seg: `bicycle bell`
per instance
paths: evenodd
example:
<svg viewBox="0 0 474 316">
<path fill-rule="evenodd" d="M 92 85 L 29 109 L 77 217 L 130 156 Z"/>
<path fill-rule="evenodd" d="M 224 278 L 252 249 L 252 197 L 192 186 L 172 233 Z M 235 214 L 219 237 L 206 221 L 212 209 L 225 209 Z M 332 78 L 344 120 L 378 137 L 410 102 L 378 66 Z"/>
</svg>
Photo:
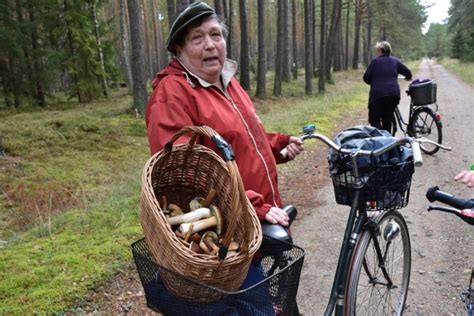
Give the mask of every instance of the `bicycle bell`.
<svg viewBox="0 0 474 316">
<path fill-rule="evenodd" d="M 313 134 L 316 130 L 316 125 L 314 124 L 308 124 L 304 126 L 303 127 L 302 131 L 304 135 L 308 135 Z"/>
</svg>

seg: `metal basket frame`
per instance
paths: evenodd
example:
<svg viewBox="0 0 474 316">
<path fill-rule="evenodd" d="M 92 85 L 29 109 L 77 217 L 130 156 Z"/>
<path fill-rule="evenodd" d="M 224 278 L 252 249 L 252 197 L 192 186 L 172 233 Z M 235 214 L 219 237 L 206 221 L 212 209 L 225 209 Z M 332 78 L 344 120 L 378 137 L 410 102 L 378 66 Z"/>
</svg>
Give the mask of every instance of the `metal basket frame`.
<svg viewBox="0 0 474 316">
<path fill-rule="evenodd" d="M 373 165 L 359 170 L 359 177 L 355 177 L 353 173 L 352 168 L 348 168 L 342 161 L 336 163 L 338 172 L 331 175 L 335 193 L 336 203 L 343 205 L 352 205 L 352 199 L 358 187 L 361 191 L 360 201 L 367 203 L 368 208 L 372 210 L 384 210 L 399 209 L 404 207 L 408 204 L 410 192 L 412 175 L 414 171 L 414 165 L 412 160 L 402 162 L 395 164 Z"/>
<path fill-rule="evenodd" d="M 165 268 L 156 263 L 145 240 L 141 239 L 131 245 L 132 252 L 139 276 L 144 289 L 147 306 L 154 311 L 166 314 L 207 315 L 219 314 L 224 307 L 238 310 L 242 308 L 256 316 L 272 314 L 285 315 L 297 315 L 297 308 L 296 299 L 300 276 L 304 258 L 304 250 L 297 246 L 265 236 L 264 239 L 271 239 L 272 245 L 281 250 L 281 255 L 277 258 L 273 256 L 266 256 L 253 263 L 258 264 L 262 267 L 264 278 L 256 283 L 248 285 L 235 291 L 227 291 L 207 285 L 191 278 Z M 167 290 L 162 278 L 163 274 L 167 274 L 179 282 L 191 286 L 220 299 L 216 301 L 205 303 L 175 296 Z M 288 263 L 281 258 L 289 259 Z M 263 304 L 266 299 L 267 305 Z"/>
</svg>

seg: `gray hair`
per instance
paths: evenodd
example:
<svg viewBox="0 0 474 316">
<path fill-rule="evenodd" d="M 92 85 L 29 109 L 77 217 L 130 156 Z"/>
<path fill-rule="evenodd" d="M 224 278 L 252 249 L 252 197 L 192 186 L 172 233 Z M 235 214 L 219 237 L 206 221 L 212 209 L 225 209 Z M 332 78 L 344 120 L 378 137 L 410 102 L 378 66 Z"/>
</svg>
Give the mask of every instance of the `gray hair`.
<svg viewBox="0 0 474 316">
<path fill-rule="evenodd" d="M 392 50 L 391 47 L 390 43 L 386 41 L 380 41 L 382 42 L 377 42 L 375 46 L 376 49 L 380 49 L 381 53 L 384 55 L 390 55 Z"/>
</svg>

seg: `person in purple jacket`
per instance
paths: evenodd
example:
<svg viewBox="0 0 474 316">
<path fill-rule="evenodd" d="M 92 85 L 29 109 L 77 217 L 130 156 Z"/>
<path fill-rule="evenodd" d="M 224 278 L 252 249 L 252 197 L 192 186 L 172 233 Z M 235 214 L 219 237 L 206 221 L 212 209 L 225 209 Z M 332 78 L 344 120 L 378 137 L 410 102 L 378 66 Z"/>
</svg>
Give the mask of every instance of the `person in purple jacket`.
<svg viewBox="0 0 474 316">
<path fill-rule="evenodd" d="M 375 47 L 377 52 L 377 56 L 369 65 L 363 76 L 364 82 L 370 85 L 370 89 L 368 105 L 369 112 L 368 116 L 369 124 L 379 129 L 384 129 L 391 132 L 394 111 L 400 100 L 400 88 L 398 82 L 398 75 L 400 74 L 404 76 L 406 80 L 411 80 L 412 74 L 410 70 L 397 58 L 390 56 L 391 52 L 391 47 L 390 43 L 386 41 L 382 41 L 377 43 Z"/>
</svg>

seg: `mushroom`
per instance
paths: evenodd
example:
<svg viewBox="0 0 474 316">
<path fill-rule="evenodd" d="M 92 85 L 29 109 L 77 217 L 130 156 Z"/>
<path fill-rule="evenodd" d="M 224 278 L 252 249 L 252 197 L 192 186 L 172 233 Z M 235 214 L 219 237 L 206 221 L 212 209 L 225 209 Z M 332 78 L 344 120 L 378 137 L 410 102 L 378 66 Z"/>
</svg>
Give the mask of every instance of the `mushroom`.
<svg viewBox="0 0 474 316">
<path fill-rule="evenodd" d="M 164 194 L 161 198 L 161 206 L 164 213 L 166 214 L 170 213 L 170 210 L 168 208 L 168 204 L 167 199 L 165 195 Z"/>
<path fill-rule="evenodd" d="M 203 218 L 207 218 L 211 216 L 211 209 L 202 207 L 188 213 L 182 214 L 172 217 L 169 218 L 169 224 L 172 225 L 176 225 L 184 223 L 188 223 L 197 221 Z"/>
<path fill-rule="evenodd" d="M 206 197 L 207 198 L 197 197 L 190 201 L 189 206 L 191 211 L 193 211 L 199 208 L 206 207 L 207 207 L 211 204 L 215 197 L 217 193 L 218 192 L 214 189 L 211 189 Z"/>
<path fill-rule="evenodd" d="M 230 251 L 234 252 L 238 251 L 240 247 L 239 246 L 239 245 L 236 241 L 232 240 L 229 245 L 228 251 Z"/>
<path fill-rule="evenodd" d="M 175 217 L 175 216 L 183 214 L 183 212 L 181 208 L 178 205 L 174 204 L 169 204 L 168 207 L 168 211 L 171 211 L 170 215 L 171 217 Z"/>
<path fill-rule="evenodd" d="M 199 243 L 201 239 L 201 235 L 199 233 L 195 233 L 191 235 L 189 239 L 191 241 L 196 242 L 194 243 Z"/>
<path fill-rule="evenodd" d="M 219 250 L 219 248 L 217 245 L 218 240 L 218 236 L 215 232 L 211 231 L 206 231 L 208 232 L 204 233 L 199 244 L 200 248 L 207 254 L 211 255 L 215 255 Z"/>
<path fill-rule="evenodd" d="M 216 232 L 219 236 L 222 232 L 223 228 L 223 218 L 219 209 L 216 206 L 212 205 L 210 207 L 211 217 L 210 217 L 193 222 L 193 226 L 192 233 L 198 232 L 214 226 L 216 226 Z M 179 230 L 182 234 L 188 231 L 191 223 L 183 223 L 179 226 Z"/>
<path fill-rule="evenodd" d="M 187 232 L 185 233 L 184 238 L 184 239 L 187 243 L 192 233 L 193 228 L 194 224 L 192 222 L 189 227 Z"/>
<path fill-rule="evenodd" d="M 189 249 L 195 253 L 201 254 L 202 252 L 203 254 L 203 250 L 200 248 L 199 244 L 193 241 L 191 241 L 189 248 Z"/>
</svg>

